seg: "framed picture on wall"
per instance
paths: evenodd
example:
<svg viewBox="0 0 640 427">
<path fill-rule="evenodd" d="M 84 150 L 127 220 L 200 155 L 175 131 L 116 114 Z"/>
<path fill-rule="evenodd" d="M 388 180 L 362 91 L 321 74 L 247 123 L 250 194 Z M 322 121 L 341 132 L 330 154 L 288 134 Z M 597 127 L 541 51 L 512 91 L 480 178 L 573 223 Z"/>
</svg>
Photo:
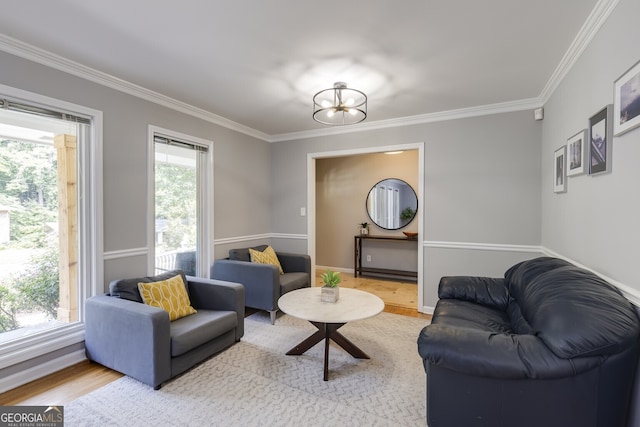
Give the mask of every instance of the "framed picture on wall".
<svg viewBox="0 0 640 427">
<path fill-rule="evenodd" d="M 614 94 L 613 131 L 616 136 L 620 135 L 640 125 L 640 61 L 639 61 L 628 70 L 614 82 Z"/>
<path fill-rule="evenodd" d="M 575 176 L 584 173 L 585 169 L 586 151 L 587 129 L 584 129 L 579 132 L 568 139 L 567 144 L 567 169 L 566 167 L 567 176 Z"/>
<path fill-rule="evenodd" d="M 611 163 L 612 137 L 611 121 L 612 111 L 612 105 L 608 105 L 599 111 L 589 119 L 589 174 L 591 175 L 610 171 Z"/>
<path fill-rule="evenodd" d="M 554 192 L 557 193 L 566 192 L 566 162 L 565 158 L 566 154 L 566 146 L 563 146 L 554 152 Z"/>
</svg>

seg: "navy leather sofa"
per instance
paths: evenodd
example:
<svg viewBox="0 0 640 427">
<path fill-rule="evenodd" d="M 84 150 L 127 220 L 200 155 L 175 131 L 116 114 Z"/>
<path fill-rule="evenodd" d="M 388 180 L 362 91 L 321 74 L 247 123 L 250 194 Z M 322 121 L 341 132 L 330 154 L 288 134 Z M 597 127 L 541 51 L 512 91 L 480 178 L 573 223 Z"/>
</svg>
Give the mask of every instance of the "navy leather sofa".
<svg viewBox="0 0 640 427">
<path fill-rule="evenodd" d="M 442 277 L 439 287 L 439 298 L 431 324 L 423 329 L 418 340 L 418 351 L 423 360 L 427 378 L 427 422 L 430 427 L 465 426 L 626 427 L 638 356 L 639 321 L 634 307 L 616 288 L 596 275 L 560 259 L 543 257 L 516 264 L 506 272 L 504 278 L 462 277 Z"/>
</svg>

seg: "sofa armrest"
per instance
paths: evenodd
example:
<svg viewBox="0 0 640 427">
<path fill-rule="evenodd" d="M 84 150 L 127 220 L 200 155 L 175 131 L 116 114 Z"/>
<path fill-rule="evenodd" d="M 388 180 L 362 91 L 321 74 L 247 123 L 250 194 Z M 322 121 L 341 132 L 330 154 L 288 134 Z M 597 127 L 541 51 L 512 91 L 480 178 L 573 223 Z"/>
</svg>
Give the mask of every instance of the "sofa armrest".
<svg viewBox="0 0 640 427">
<path fill-rule="evenodd" d="M 438 293 L 440 299 L 457 299 L 476 303 L 506 311 L 509 303 L 509 294 L 504 278 L 475 277 L 469 276 L 451 276 L 449 277 L 442 277 L 439 284 Z"/>
<path fill-rule="evenodd" d="M 591 357 L 564 359 L 555 356 L 543 342 L 534 335 L 497 334 L 492 332 L 441 325 L 429 325 L 422 330 L 418 339 L 418 350 L 427 369 L 427 364 L 432 364 L 464 374 L 501 379 L 549 379 L 573 376 L 599 366 L 605 359 L 598 357 Z"/>
<path fill-rule="evenodd" d="M 244 287 L 239 283 L 188 276 L 187 279 L 191 304 L 196 309 L 233 311 L 237 313 L 236 341 L 239 341 L 244 334 L 245 293 Z"/>
<path fill-rule="evenodd" d="M 245 305 L 257 309 L 272 311 L 277 309 L 277 301 L 280 296 L 280 276 L 278 268 L 274 265 L 224 259 L 214 261 L 211 271 L 210 278 L 218 280 L 240 283 L 245 287 Z"/>
<path fill-rule="evenodd" d="M 85 304 L 85 345 L 87 357 L 91 360 L 132 377 L 156 388 L 171 377 L 171 370 L 169 314 L 165 311 L 145 304 L 106 295 L 99 295 L 88 299 Z"/>
<path fill-rule="evenodd" d="M 311 265 L 310 256 L 305 254 L 297 254 L 293 253 L 277 252 L 277 256 L 283 268 L 284 272 L 305 272 L 311 275 Z"/>
</svg>

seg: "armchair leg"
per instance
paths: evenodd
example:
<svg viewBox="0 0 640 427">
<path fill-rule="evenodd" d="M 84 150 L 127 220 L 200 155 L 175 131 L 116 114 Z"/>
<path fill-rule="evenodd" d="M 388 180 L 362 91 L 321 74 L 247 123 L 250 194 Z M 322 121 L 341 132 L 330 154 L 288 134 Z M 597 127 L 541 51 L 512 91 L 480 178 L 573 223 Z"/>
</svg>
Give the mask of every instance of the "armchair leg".
<svg viewBox="0 0 640 427">
<path fill-rule="evenodd" d="M 269 311 L 270 315 L 271 324 L 274 325 L 275 323 L 277 310 L 273 310 L 275 311 Z"/>
</svg>

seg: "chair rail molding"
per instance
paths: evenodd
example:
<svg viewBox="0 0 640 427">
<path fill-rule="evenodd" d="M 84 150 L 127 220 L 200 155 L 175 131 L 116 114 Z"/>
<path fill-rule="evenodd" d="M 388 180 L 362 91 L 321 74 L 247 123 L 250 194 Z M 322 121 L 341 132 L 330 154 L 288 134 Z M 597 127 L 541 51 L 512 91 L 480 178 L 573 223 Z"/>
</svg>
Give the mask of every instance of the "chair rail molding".
<svg viewBox="0 0 640 427">
<path fill-rule="evenodd" d="M 431 248 L 458 249 L 480 250 L 491 251 L 517 252 L 534 253 L 542 253 L 542 247 L 535 245 L 525 245 L 503 244 L 487 243 L 465 242 L 433 241 L 424 241 L 423 243 L 424 247 Z"/>
<path fill-rule="evenodd" d="M 110 251 L 105 251 L 103 255 L 104 260 L 111 260 L 115 259 L 126 258 L 136 256 L 146 256 L 149 252 L 148 248 L 144 247 L 136 248 Z"/>
</svg>

